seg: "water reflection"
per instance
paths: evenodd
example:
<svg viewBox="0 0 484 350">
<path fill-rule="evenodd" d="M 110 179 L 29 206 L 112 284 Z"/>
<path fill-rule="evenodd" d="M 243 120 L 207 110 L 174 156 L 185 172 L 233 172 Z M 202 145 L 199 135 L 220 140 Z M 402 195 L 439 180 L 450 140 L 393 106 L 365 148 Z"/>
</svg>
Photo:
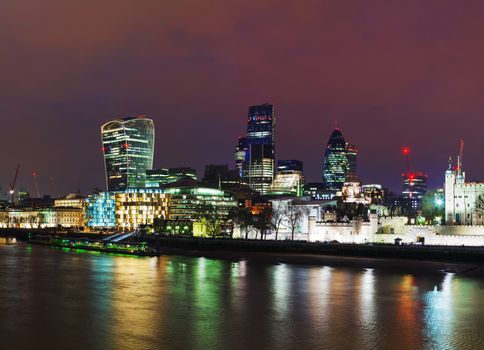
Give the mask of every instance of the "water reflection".
<svg viewBox="0 0 484 350">
<path fill-rule="evenodd" d="M 425 327 L 424 333 L 428 341 L 425 348 L 431 349 L 440 348 L 438 349 L 453 348 L 452 330 L 452 326 L 454 322 L 454 313 L 453 306 L 454 298 L 452 288 L 454 274 L 447 272 L 440 286 L 435 286 L 433 291 L 427 292 L 423 297 L 425 304 L 424 315 Z"/>
<path fill-rule="evenodd" d="M 361 342 L 365 348 L 370 348 L 375 341 L 378 334 L 376 319 L 375 300 L 375 288 L 376 278 L 373 269 L 367 269 L 359 275 L 359 286 L 358 290 L 359 296 L 359 326 Z"/>
<path fill-rule="evenodd" d="M 382 272 L 377 270 L 259 263 L 250 260 L 232 261 L 174 256 L 163 256 L 159 258 L 136 258 L 58 250 L 34 246 L 29 251 L 25 245 L 12 245 L 0 239 L 0 329 L 3 348 L 136 349 L 354 349 L 484 349 L 481 330 L 484 326 L 484 283 L 480 280 L 454 275 L 414 275 Z"/>
</svg>

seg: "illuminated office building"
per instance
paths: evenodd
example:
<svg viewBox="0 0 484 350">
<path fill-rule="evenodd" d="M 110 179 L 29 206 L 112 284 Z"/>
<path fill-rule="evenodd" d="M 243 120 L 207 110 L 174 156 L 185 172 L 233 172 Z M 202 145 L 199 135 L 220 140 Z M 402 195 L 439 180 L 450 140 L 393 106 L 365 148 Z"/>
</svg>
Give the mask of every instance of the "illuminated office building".
<svg viewBox="0 0 484 350">
<path fill-rule="evenodd" d="M 276 174 L 273 182 L 267 191 L 267 195 L 276 196 L 301 196 L 303 187 L 302 175 L 295 172 L 293 173 L 282 173 Z"/>
<path fill-rule="evenodd" d="M 247 130 L 247 149 L 242 167 L 242 175 L 245 182 L 253 189 L 261 194 L 265 194 L 274 180 L 275 156 L 275 112 L 273 104 L 263 104 L 249 107 Z"/>
<path fill-rule="evenodd" d="M 236 203 L 231 196 L 223 191 L 216 189 L 193 187 L 174 187 L 165 189 L 159 188 L 151 188 L 131 189 L 115 192 L 103 192 L 86 197 L 85 214 L 85 220 L 88 227 L 96 229 L 103 228 L 116 228 L 126 230 L 135 230 L 143 225 L 152 226 L 156 220 L 187 220 L 198 221 L 209 212 L 211 216 L 221 220 L 227 219 L 231 209 L 236 207 Z"/>
<path fill-rule="evenodd" d="M 238 142 L 235 153 L 235 159 L 236 169 L 238 170 L 239 176 L 239 177 L 243 178 L 243 164 L 246 158 L 247 148 L 247 137 L 240 137 L 238 141 Z"/>
<path fill-rule="evenodd" d="M 162 189 L 128 189 L 122 192 L 116 193 L 115 197 L 116 207 L 116 220 L 118 228 L 129 230 L 133 230 L 137 228 L 141 225 L 152 225 L 155 219 L 167 219 L 169 216 L 170 200 L 170 196 L 165 194 Z"/>
<path fill-rule="evenodd" d="M 147 170 L 146 173 L 146 178 L 145 187 L 148 188 L 158 188 L 168 183 L 168 169 L 160 168 L 162 169 L 155 169 Z"/>
<path fill-rule="evenodd" d="M 76 194 L 70 194 L 66 196 L 67 197 L 56 199 L 54 201 L 54 207 L 75 208 L 77 208 L 82 209 L 84 204 L 84 197 L 80 196 Z"/>
<path fill-rule="evenodd" d="M 303 162 L 298 160 L 279 160 L 277 163 L 277 172 L 298 171 L 302 173 L 303 171 Z"/>
<path fill-rule="evenodd" d="M 115 211 L 116 208 L 115 203 L 115 194 L 111 192 L 100 192 L 100 193 L 89 195 L 85 200 L 85 218 L 86 226 L 97 229 L 98 228 L 113 228 L 116 226 Z"/>
<path fill-rule="evenodd" d="M 180 180 L 185 179 L 190 179 L 197 180 L 197 172 L 195 169 L 187 167 L 178 167 L 180 168 L 160 169 L 154 169 L 146 171 L 146 188 L 159 188 L 169 184 L 174 183 Z"/>
<path fill-rule="evenodd" d="M 104 157 L 107 187 L 108 191 L 119 191 L 128 188 L 140 188 L 145 187 L 146 175 L 146 171 L 152 168 L 153 162 L 154 140 L 154 124 L 152 120 L 142 116 L 137 117 L 113 120 L 105 124 L 101 127 L 102 141 L 102 148 Z"/>
<path fill-rule="evenodd" d="M 177 168 L 172 168 L 168 169 L 168 183 L 174 183 L 180 180 L 187 179 L 197 180 L 197 172 L 195 169 L 187 167 L 179 167 Z"/>
<path fill-rule="evenodd" d="M 347 155 L 349 169 L 346 181 L 357 181 L 357 159 L 358 151 L 356 147 L 356 146 L 347 143 L 346 146 L 346 157 Z"/>
<path fill-rule="evenodd" d="M 411 172 L 402 174 L 403 185 L 403 189 L 402 194 L 404 198 L 416 198 L 420 199 L 424 196 L 427 190 L 427 175 L 421 172 Z"/>
<path fill-rule="evenodd" d="M 272 183 L 267 192 L 268 195 L 277 196 L 301 196 L 303 192 L 304 179 L 303 172 L 303 162 L 296 160 L 279 160 L 278 163 L 276 175 Z"/>
<path fill-rule="evenodd" d="M 314 200 L 331 200 L 336 197 L 335 196 L 335 192 L 329 191 L 326 188 L 325 184 L 323 183 L 306 183 L 303 187 L 303 196 L 309 196 Z"/>
<path fill-rule="evenodd" d="M 323 164 L 323 180 L 326 190 L 334 193 L 340 191 L 346 181 L 356 181 L 357 174 L 356 173 L 357 168 L 356 164 L 357 156 L 357 151 L 356 147 L 347 143 L 339 129 L 335 129 L 332 133 L 328 142 L 325 152 Z"/>
<path fill-rule="evenodd" d="M 411 172 L 402 174 L 403 185 L 402 198 L 407 199 L 407 203 L 410 204 L 411 208 L 415 210 L 419 207 L 422 198 L 425 194 L 427 190 L 427 175 L 421 172 Z"/>
<path fill-rule="evenodd" d="M 384 204 L 386 199 L 387 199 L 388 194 L 388 190 L 387 189 L 382 187 L 382 185 L 378 184 L 368 184 L 362 186 L 362 193 L 363 191 L 365 197 L 370 199 L 373 205 L 374 204 Z"/>
<path fill-rule="evenodd" d="M 236 207 L 236 203 L 231 196 L 223 191 L 218 189 L 198 187 L 165 188 L 165 193 L 170 196 L 170 211 L 169 218 L 172 220 L 198 220 L 202 216 L 204 212 L 210 211 L 212 214 L 221 219 L 226 219 L 228 216 L 231 209 Z"/>
</svg>

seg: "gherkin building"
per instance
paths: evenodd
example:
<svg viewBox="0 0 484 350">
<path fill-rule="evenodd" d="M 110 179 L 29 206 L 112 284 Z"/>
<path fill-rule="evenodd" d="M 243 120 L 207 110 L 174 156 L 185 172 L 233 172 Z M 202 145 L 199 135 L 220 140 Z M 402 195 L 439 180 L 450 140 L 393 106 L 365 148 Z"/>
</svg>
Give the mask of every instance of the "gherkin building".
<svg viewBox="0 0 484 350">
<path fill-rule="evenodd" d="M 326 190 L 336 192 L 341 190 L 351 169 L 347 154 L 347 144 L 340 130 L 335 128 L 330 137 L 326 149 L 323 164 L 323 180 Z"/>
</svg>

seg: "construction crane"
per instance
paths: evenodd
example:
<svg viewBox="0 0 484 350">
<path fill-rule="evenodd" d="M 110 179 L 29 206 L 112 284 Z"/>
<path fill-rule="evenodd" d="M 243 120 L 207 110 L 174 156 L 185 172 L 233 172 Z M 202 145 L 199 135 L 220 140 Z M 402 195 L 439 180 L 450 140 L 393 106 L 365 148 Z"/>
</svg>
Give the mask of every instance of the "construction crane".
<svg viewBox="0 0 484 350">
<path fill-rule="evenodd" d="M 462 175 L 462 164 L 464 148 L 464 140 L 461 139 L 459 142 L 460 145 L 459 150 L 458 162 L 457 167 L 458 175 Z"/>
<path fill-rule="evenodd" d="M 402 154 L 404 155 L 406 162 L 406 170 L 407 174 L 410 174 L 410 161 L 409 157 L 410 151 L 409 147 L 405 146 L 402 149 Z"/>
<path fill-rule="evenodd" d="M 40 198 L 40 193 L 38 185 L 37 176 L 37 172 L 33 171 L 32 175 L 35 186 L 37 198 Z"/>
<path fill-rule="evenodd" d="M 18 177 L 19 172 L 20 164 L 17 164 L 17 165 L 14 177 L 12 181 L 9 185 L 10 189 L 9 191 L 11 198 L 11 204 L 14 205 L 15 203 L 15 195 L 16 185 Z"/>
</svg>

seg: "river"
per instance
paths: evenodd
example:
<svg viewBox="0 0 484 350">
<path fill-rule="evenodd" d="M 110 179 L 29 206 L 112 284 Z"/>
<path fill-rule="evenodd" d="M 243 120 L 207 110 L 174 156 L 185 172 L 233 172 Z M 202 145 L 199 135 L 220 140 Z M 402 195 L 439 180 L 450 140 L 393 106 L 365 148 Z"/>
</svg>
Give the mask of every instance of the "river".
<svg viewBox="0 0 484 350">
<path fill-rule="evenodd" d="M 410 274 L 359 267 L 308 266 L 270 263 L 247 260 L 232 261 L 172 255 L 156 258 L 134 257 L 28 245 L 0 238 L 0 349 L 283 349 L 484 349 L 484 280 L 450 273 L 434 273 Z"/>
</svg>

